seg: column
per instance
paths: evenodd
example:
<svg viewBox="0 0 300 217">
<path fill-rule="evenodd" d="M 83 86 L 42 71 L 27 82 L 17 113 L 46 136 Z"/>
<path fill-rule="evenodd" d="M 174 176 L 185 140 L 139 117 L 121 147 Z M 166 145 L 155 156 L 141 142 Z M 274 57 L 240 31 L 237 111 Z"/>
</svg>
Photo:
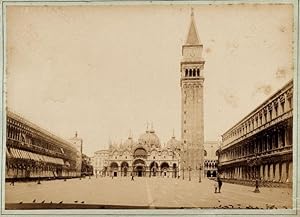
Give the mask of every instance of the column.
<svg viewBox="0 0 300 217">
<path fill-rule="evenodd" d="M 280 181 L 282 182 L 286 182 L 287 180 L 287 174 L 288 176 L 287 171 L 287 163 L 285 162 L 283 162 L 281 166 L 281 175 L 280 173 L 281 178 Z"/>
<path fill-rule="evenodd" d="M 263 178 L 264 177 L 264 173 L 263 175 L 264 171 L 264 166 L 262 165 L 260 165 L 260 178 Z"/>
<path fill-rule="evenodd" d="M 280 168 L 280 163 L 276 163 L 275 166 L 275 175 L 274 179 L 277 183 L 280 179 L 280 170 L 279 166 Z"/>
<path fill-rule="evenodd" d="M 283 142 L 282 133 L 282 129 L 280 129 L 277 131 L 278 135 L 278 146 L 279 148 L 283 147 Z"/>
<path fill-rule="evenodd" d="M 290 162 L 288 164 L 288 177 L 287 182 L 293 182 L 293 164 L 294 163 Z"/>
<path fill-rule="evenodd" d="M 273 170 L 273 164 L 270 164 L 269 167 L 269 181 L 273 181 L 274 177 Z"/>
</svg>

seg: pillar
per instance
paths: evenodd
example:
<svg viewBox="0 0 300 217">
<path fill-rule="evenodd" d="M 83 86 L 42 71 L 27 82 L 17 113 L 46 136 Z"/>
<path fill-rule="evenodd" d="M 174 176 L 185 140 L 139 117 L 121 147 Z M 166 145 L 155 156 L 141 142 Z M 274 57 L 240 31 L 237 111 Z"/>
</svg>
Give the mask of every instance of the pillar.
<svg viewBox="0 0 300 217">
<path fill-rule="evenodd" d="M 281 172 L 281 177 L 280 181 L 282 182 L 286 182 L 287 180 L 287 174 L 288 176 L 287 171 L 287 163 L 285 162 L 283 162 L 281 166 L 282 167 Z"/>
<path fill-rule="evenodd" d="M 263 175 L 264 170 L 264 166 L 262 165 L 260 165 L 260 178 L 261 178 L 265 177 L 263 176 L 264 174 Z"/>
<path fill-rule="evenodd" d="M 275 175 L 274 179 L 277 183 L 280 179 L 280 170 L 279 166 L 280 168 L 280 163 L 276 163 L 275 166 Z"/>
<path fill-rule="evenodd" d="M 287 182 L 293 182 L 293 166 L 292 162 L 289 162 L 288 165 L 288 177 Z"/>
<path fill-rule="evenodd" d="M 269 167 L 269 181 L 273 181 L 274 177 L 273 170 L 273 164 L 270 164 Z"/>
<path fill-rule="evenodd" d="M 278 148 L 284 147 L 283 146 L 283 141 L 282 134 L 282 130 L 281 129 L 277 131 L 278 135 Z"/>
</svg>

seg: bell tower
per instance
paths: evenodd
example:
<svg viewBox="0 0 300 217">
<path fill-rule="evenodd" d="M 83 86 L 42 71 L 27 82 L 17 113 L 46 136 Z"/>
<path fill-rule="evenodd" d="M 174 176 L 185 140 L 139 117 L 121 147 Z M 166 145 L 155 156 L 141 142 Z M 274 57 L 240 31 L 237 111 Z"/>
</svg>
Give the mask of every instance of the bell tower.
<svg viewBox="0 0 300 217">
<path fill-rule="evenodd" d="M 182 47 L 181 74 L 180 87 L 181 85 L 181 102 L 182 106 L 181 115 L 181 140 L 183 144 L 182 165 L 184 173 L 183 176 L 187 179 L 192 179 L 192 177 L 199 177 L 200 173 L 200 168 L 203 164 L 204 131 L 203 108 L 203 85 L 204 81 L 203 72 L 205 62 L 202 57 L 203 44 L 201 42 L 198 35 L 194 18 L 194 14 L 192 9 L 189 30 L 185 44 Z"/>
</svg>

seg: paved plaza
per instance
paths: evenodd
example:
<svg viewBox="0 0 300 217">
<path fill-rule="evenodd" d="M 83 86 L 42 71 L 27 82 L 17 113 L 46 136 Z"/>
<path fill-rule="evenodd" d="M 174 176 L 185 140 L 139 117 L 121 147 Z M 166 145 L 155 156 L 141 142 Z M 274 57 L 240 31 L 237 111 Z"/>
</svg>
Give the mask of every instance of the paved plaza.
<svg viewBox="0 0 300 217">
<path fill-rule="evenodd" d="M 189 181 L 187 180 L 167 178 L 138 178 L 137 176 L 133 182 L 128 178 L 116 178 L 112 179 L 107 177 L 103 178 L 90 177 L 92 178 L 78 179 L 43 181 L 39 186 L 36 182 L 17 183 L 13 186 L 6 182 L 6 203 L 58 203 L 71 204 L 69 203 L 88 204 L 123 205 L 126 206 L 146 206 L 150 208 L 193 208 L 197 207 L 206 208 L 292 208 L 292 189 L 286 188 L 260 188 L 261 193 L 253 193 L 254 187 L 223 183 L 222 189 L 221 193 L 214 193 L 214 181 L 203 179 L 201 184 L 195 180 Z"/>
</svg>

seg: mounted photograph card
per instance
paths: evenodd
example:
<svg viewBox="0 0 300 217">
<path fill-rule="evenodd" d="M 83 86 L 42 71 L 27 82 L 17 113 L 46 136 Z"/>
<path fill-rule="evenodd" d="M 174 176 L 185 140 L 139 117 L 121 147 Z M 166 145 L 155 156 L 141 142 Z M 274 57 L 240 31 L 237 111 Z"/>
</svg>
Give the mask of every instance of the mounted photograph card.
<svg viewBox="0 0 300 217">
<path fill-rule="evenodd" d="M 254 2 L 200 1 L 142 1 L 138 2 L 94 1 L 89 2 L 73 1 L 14 1 L 4 0 L 1 5 L 2 39 L 2 119 L 1 215 L 39 216 L 76 215 L 84 216 L 101 215 L 176 216 L 261 215 L 298 215 L 299 202 L 298 151 L 298 72 L 299 6 L 297 1 Z"/>
</svg>

